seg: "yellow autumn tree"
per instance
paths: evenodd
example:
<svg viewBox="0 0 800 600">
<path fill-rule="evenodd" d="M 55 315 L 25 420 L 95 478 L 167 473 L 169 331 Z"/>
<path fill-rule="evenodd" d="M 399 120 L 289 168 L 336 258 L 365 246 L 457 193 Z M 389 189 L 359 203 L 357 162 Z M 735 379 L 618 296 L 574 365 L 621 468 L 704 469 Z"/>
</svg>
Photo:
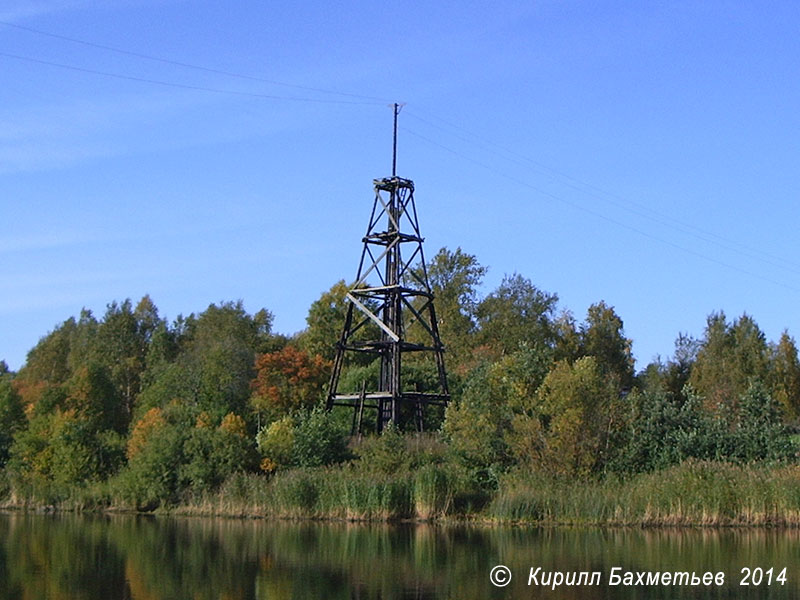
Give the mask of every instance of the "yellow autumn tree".
<svg viewBox="0 0 800 600">
<path fill-rule="evenodd" d="M 135 425 L 128 440 L 127 449 L 127 456 L 129 460 L 139 454 L 146 445 L 151 436 L 161 428 L 167 424 L 161 408 L 151 408 Z"/>
</svg>

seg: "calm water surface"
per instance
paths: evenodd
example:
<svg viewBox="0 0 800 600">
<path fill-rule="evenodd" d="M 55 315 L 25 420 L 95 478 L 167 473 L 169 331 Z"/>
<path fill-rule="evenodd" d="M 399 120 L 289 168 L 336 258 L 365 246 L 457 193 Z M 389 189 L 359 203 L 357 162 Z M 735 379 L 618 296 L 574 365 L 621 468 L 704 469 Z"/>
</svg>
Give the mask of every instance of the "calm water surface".
<svg viewBox="0 0 800 600">
<path fill-rule="evenodd" d="M 178 599 L 445 598 L 539 598 L 557 600 L 573 598 L 800 598 L 800 532 L 793 530 L 646 530 L 634 529 L 602 530 L 440 527 L 416 525 L 304 524 L 257 521 L 154 518 L 150 517 L 0 514 L 0 599 L 174 600 Z M 630 572 L 709 571 L 726 573 L 723 586 L 609 586 L 609 578 L 614 566 Z M 542 572 L 599 572 L 603 578 L 599 586 L 544 587 Z M 739 586 L 742 568 L 773 569 L 773 585 L 767 585 L 765 573 L 760 586 Z M 494 588 L 488 575 L 497 564 L 507 565 L 513 575 L 508 587 Z M 527 585 L 530 568 L 541 568 L 538 584 Z M 782 585 L 774 579 L 786 567 L 786 583 Z"/>
</svg>

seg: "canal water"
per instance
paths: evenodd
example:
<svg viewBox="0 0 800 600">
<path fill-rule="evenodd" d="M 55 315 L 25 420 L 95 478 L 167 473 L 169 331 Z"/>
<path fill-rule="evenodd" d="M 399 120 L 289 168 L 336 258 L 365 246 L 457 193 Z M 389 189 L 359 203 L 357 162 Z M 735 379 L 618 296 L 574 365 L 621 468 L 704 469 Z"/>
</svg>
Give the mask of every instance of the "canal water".
<svg viewBox="0 0 800 600">
<path fill-rule="evenodd" d="M 539 598 L 552 600 L 610 598 L 800 598 L 800 531 L 792 529 L 613 529 L 531 528 L 324 523 L 296 523 L 247 520 L 98 515 L 33 515 L 0 513 L 0 599 L 174 600 L 181 599 L 461 599 Z"/>
</svg>

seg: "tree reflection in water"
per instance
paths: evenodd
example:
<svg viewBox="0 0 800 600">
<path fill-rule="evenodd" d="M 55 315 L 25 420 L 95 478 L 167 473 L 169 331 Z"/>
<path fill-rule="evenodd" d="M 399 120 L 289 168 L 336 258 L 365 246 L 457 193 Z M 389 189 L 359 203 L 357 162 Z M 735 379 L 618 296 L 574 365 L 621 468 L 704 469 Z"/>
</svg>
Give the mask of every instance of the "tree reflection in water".
<svg viewBox="0 0 800 600">
<path fill-rule="evenodd" d="M 453 526 L 273 522 L 248 520 L 177 518 L 111 515 L 51 515 L 1 514 L 0 519 L 0 599 L 167 600 L 182 598 L 205 600 L 337 598 L 451 598 L 468 599 L 541 597 L 556 600 L 571 598 L 792 598 L 800 591 L 794 566 L 800 547 L 800 531 L 781 529 L 536 529 Z M 725 571 L 727 581 L 722 588 L 610 588 L 607 584 L 609 571 L 616 566 L 628 571 Z M 546 570 L 603 572 L 603 585 L 591 587 L 530 588 L 527 584 L 530 566 Z M 740 569 L 744 567 L 789 568 L 787 585 L 745 589 L 739 586 Z M 509 565 L 515 577 L 507 588 L 493 588 L 487 575 L 495 564 Z"/>
</svg>

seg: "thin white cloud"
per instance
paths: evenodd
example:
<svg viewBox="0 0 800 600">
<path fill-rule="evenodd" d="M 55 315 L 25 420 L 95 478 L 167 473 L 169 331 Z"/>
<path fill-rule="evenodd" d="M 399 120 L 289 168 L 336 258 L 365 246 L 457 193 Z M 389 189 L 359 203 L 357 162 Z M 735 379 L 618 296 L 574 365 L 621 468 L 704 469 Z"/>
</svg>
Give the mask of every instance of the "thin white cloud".
<svg viewBox="0 0 800 600">
<path fill-rule="evenodd" d="M 83 233 L 60 232 L 58 233 L 36 233 L 27 235 L 5 236 L 0 240 L 0 254 L 7 254 L 19 252 L 24 252 L 53 249 L 100 241 L 104 241 L 101 238 Z"/>
<path fill-rule="evenodd" d="M 41 0 L 37 1 L 24 0 L 20 1 L 10 1 L 0 2 L 0 20 L 8 22 L 19 22 L 37 17 L 90 7 L 97 3 L 90 0 Z"/>
<path fill-rule="evenodd" d="M 24 290 L 35 291 L 41 291 L 41 288 L 55 288 L 68 285 L 71 287 L 84 286 L 89 284 L 106 283 L 123 279 L 121 273 L 107 272 L 89 272 L 81 270 L 66 272 L 59 272 L 18 274 L 7 278 L 0 286 L 0 290 L 7 292 L 19 292 Z"/>
<path fill-rule="evenodd" d="M 71 304 L 86 303 L 89 298 L 102 297 L 108 288 L 124 279 L 119 273 L 81 271 L 57 274 L 53 273 L 39 276 L 20 276 L 9 278 L 0 286 L 0 314 L 12 314 L 17 311 L 47 308 L 55 308 Z"/>
<path fill-rule="evenodd" d="M 205 103 L 209 100 L 197 94 L 179 92 L 170 94 L 123 95 L 104 100 L 87 99 L 75 100 L 55 105 L 16 107 L 0 110 L 0 174 L 5 174 L 66 167 L 86 160 L 123 155 L 131 150 L 129 136 L 123 134 L 145 127 L 152 127 L 185 109 Z"/>
<path fill-rule="evenodd" d="M 4 146 L 0 145 L 0 174 L 4 174 L 35 171 L 43 169 L 62 168 L 89 159 L 100 158 L 117 154 L 118 150 L 105 145 L 97 144 L 71 144 L 67 147 L 63 146 L 39 144 L 33 142 Z"/>
<path fill-rule="evenodd" d="M 0 20 L 12 23 L 18 23 L 40 17 L 78 10 L 117 9 L 135 6 L 182 3 L 186 0 L 1 0 L 0 5 Z"/>
<path fill-rule="evenodd" d="M 106 99 L 86 98 L 66 100 L 57 104 L 0 108 L 0 174 L 5 174 L 62 168 L 93 159 L 117 157 L 136 153 L 169 150 L 240 140 L 296 126 L 307 127 L 307 113 L 291 117 L 287 107 L 272 106 L 264 119 L 264 105 L 229 104 L 230 98 L 200 91 L 177 91 L 149 92 L 138 94 L 119 94 Z"/>
<path fill-rule="evenodd" d="M 86 289 L 70 287 L 48 289 L 46 294 L 30 294 L 23 296 L 16 296 L 0 302 L 0 315 L 13 315 L 19 312 L 47 309 L 56 309 L 71 306 L 85 306 L 89 299 L 100 298 L 104 297 L 101 291 L 97 291 L 93 294 L 88 294 Z"/>
</svg>

